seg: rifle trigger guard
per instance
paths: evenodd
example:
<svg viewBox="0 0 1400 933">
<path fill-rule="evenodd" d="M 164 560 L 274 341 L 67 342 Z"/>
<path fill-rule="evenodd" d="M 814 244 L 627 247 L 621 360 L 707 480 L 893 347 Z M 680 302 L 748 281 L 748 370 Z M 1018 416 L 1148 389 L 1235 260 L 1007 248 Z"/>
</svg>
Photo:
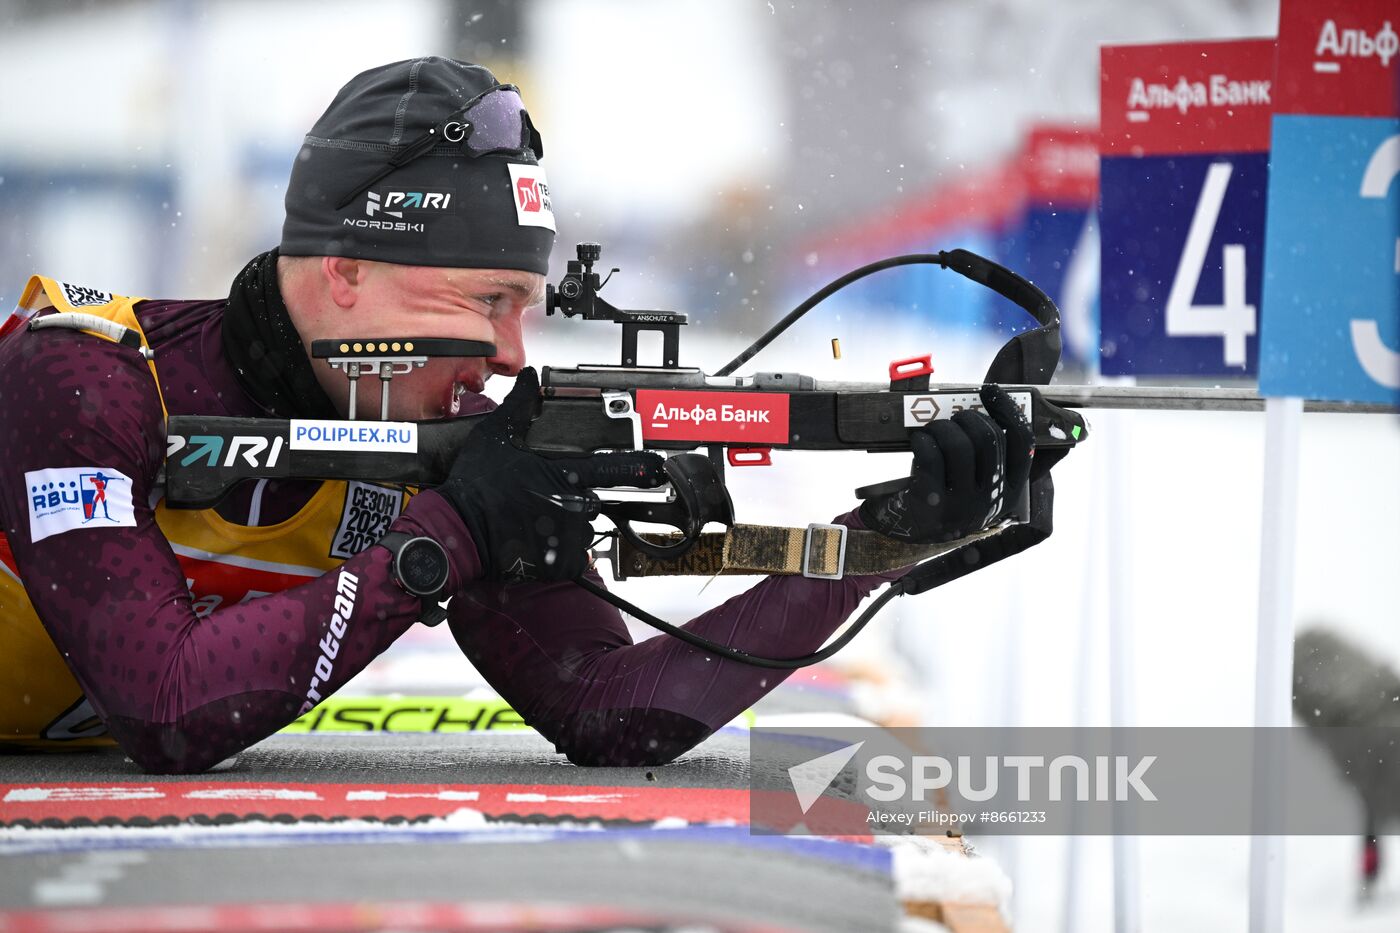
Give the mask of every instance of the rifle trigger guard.
<svg viewBox="0 0 1400 933">
<path fill-rule="evenodd" d="M 605 502 L 601 511 L 615 523 L 620 535 L 640 551 L 658 559 L 673 559 L 681 557 L 694 546 L 707 522 L 719 522 L 727 527 L 735 523 L 732 500 L 713 462 L 706 456 L 694 453 L 682 453 L 666 459 L 664 467 L 675 494 L 675 500 L 662 504 L 639 502 Z M 662 545 L 644 539 L 629 525 L 634 519 L 670 525 L 681 533 L 681 539 L 674 544 Z"/>
</svg>

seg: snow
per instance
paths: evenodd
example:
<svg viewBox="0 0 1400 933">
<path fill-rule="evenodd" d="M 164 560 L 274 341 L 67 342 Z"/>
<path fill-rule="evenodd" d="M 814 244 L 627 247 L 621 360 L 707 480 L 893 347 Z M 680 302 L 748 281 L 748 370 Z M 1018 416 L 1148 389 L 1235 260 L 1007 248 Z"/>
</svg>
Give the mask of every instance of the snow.
<svg viewBox="0 0 1400 933">
<path fill-rule="evenodd" d="M 890 848 L 897 894 L 902 901 L 920 901 L 989 904 L 1004 910 L 1010 900 L 1011 882 L 994 860 L 952 852 L 937 840 L 918 836 L 877 836 L 875 841 Z"/>
<path fill-rule="evenodd" d="M 490 820 L 479 810 L 462 806 L 446 816 L 392 826 L 376 820 L 349 819 L 317 824 L 313 829 L 304 824 L 256 821 L 215 825 L 184 823 L 171 826 L 131 827 L 0 827 L 0 855 L 19 853 L 59 845 L 65 849 L 85 844 L 96 846 L 132 846 L 159 843 L 182 845 L 233 846 L 261 846 L 283 843 L 291 845 L 338 836 L 350 838 L 376 834 L 421 837 L 445 835 L 457 838 L 463 833 L 481 834 L 484 842 L 509 836 L 514 841 L 547 840 L 563 832 L 606 832 L 602 824 L 595 821 L 560 821 L 541 826 Z M 681 818 L 664 818 L 655 825 L 661 830 L 682 828 L 686 823 Z"/>
</svg>

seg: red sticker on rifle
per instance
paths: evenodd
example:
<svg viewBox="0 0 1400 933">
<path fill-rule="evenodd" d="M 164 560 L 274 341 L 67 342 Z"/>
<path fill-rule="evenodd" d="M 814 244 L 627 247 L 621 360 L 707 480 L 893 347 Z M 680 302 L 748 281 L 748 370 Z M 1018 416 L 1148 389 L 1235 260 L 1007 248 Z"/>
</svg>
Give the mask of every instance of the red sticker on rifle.
<svg viewBox="0 0 1400 933">
<path fill-rule="evenodd" d="M 641 418 L 643 439 L 730 442 L 748 445 L 786 445 L 789 441 L 789 395 L 780 393 L 754 392 L 708 392 L 665 390 L 638 390 L 636 408 Z"/>
</svg>

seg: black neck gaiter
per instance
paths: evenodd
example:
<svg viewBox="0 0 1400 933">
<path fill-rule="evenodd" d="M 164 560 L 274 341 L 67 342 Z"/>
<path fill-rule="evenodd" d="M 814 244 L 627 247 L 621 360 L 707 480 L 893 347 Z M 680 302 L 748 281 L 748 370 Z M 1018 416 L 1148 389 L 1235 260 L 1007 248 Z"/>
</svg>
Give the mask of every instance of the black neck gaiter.
<svg viewBox="0 0 1400 933">
<path fill-rule="evenodd" d="M 317 380 L 298 333 L 289 316 L 277 283 L 278 250 L 274 249 L 257 256 L 247 264 L 233 282 L 224 319 L 222 341 L 225 354 L 233 365 L 239 384 L 249 396 L 272 414 L 281 418 L 337 419 L 342 417 Z"/>
</svg>

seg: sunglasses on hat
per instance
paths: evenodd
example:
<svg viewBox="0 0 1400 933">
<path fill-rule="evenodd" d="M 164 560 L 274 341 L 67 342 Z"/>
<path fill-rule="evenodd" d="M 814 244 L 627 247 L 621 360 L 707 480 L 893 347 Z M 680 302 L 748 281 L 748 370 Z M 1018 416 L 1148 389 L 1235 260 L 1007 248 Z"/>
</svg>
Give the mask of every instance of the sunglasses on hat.
<svg viewBox="0 0 1400 933">
<path fill-rule="evenodd" d="M 336 210 L 342 210 L 361 194 L 396 170 L 416 160 L 441 143 L 457 145 L 463 153 L 471 157 L 500 154 L 524 157 L 530 154 L 537 162 L 543 155 L 542 137 L 531 121 L 515 85 L 496 85 L 481 93 L 456 110 L 443 121 L 401 147 L 382 169 L 352 189 L 336 206 Z"/>
</svg>

